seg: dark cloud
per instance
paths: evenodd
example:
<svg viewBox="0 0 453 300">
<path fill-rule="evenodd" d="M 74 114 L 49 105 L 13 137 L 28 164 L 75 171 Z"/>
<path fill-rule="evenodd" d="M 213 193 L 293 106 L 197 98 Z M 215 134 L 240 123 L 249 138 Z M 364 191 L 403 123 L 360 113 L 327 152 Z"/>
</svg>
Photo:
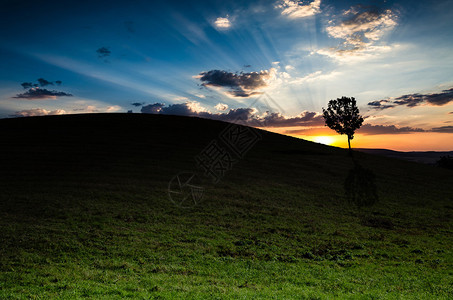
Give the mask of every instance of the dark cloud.
<svg viewBox="0 0 453 300">
<path fill-rule="evenodd" d="M 399 128 L 394 125 L 377 125 L 365 124 L 359 128 L 356 133 L 368 135 L 390 134 L 414 133 L 415 132 L 424 132 L 426 131 L 420 128 L 406 127 L 399 127 Z"/>
<path fill-rule="evenodd" d="M 324 118 L 319 114 L 315 112 L 310 112 L 306 111 L 295 117 L 286 117 L 278 113 L 271 113 L 264 117 L 263 120 L 267 126 L 272 127 L 281 127 L 304 126 L 323 126 L 325 123 Z"/>
<path fill-rule="evenodd" d="M 304 112 L 295 117 L 286 117 L 278 113 L 270 113 L 268 112 L 262 115 L 258 115 L 256 109 L 250 108 L 243 108 L 231 109 L 227 112 L 223 113 L 213 113 L 194 109 L 193 102 L 187 102 L 182 104 L 175 104 L 167 106 L 162 103 L 157 103 L 146 105 L 141 108 L 141 113 L 193 116 L 217 120 L 228 122 L 232 122 L 240 120 L 241 124 L 253 126 L 281 127 L 300 126 L 320 126 L 324 125 L 324 120 L 321 115 L 314 112 Z"/>
<path fill-rule="evenodd" d="M 17 94 L 14 98 L 21 99 L 35 100 L 52 99 L 56 99 L 56 97 L 67 96 L 72 96 L 72 94 L 69 94 L 64 92 L 54 91 L 56 90 L 51 91 L 46 89 L 38 88 L 40 87 L 30 88 L 27 92 L 21 94 Z"/>
<path fill-rule="evenodd" d="M 451 88 L 447 90 L 443 90 L 441 93 L 431 94 L 426 95 L 426 100 L 429 104 L 437 106 L 440 106 L 445 105 L 453 101 L 453 88 Z"/>
<path fill-rule="evenodd" d="M 21 83 L 21 85 L 24 89 L 28 89 L 35 88 L 39 86 L 44 87 L 50 85 L 54 85 L 54 83 L 59 86 L 62 84 L 62 81 L 58 80 L 54 82 L 50 81 L 47 80 L 43 78 L 38 78 L 40 79 L 37 79 L 38 84 L 36 83 L 29 82 L 25 82 Z"/>
<path fill-rule="evenodd" d="M 54 85 L 53 82 L 47 80 L 43 78 L 40 78 L 36 80 L 39 82 L 39 83 L 41 87 L 42 87 L 49 85 Z"/>
<path fill-rule="evenodd" d="M 453 133 L 453 126 L 443 126 L 441 127 L 432 128 L 431 130 L 432 132 L 447 133 Z"/>
<path fill-rule="evenodd" d="M 392 102 L 389 100 L 376 100 L 378 101 L 373 101 L 368 103 L 369 106 L 371 106 L 376 109 L 382 109 L 391 108 L 395 106 L 396 105 L 390 104 L 386 104 Z"/>
<path fill-rule="evenodd" d="M 142 106 L 146 103 L 142 102 L 144 103 L 135 102 L 130 104 L 136 107 Z"/>
<path fill-rule="evenodd" d="M 249 63 L 248 65 L 244 65 L 244 68 L 251 68 L 251 65 Z"/>
<path fill-rule="evenodd" d="M 39 86 L 36 84 L 34 84 L 30 82 L 24 82 L 20 84 L 22 85 L 21 86 L 25 89 L 28 89 Z"/>
<path fill-rule="evenodd" d="M 449 114 L 453 114 L 453 112 L 449 112 Z"/>
<path fill-rule="evenodd" d="M 107 47 L 102 47 L 96 50 L 97 54 L 98 52 L 98 57 L 100 58 L 104 58 L 110 56 L 111 52 Z"/>
<path fill-rule="evenodd" d="M 163 107 L 166 105 L 162 103 L 153 103 L 155 104 L 150 104 L 142 107 L 141 110 L 142 113 L 154 114 L 158 114 L 161 113 L 162 107 Z"/>
<path fill-rule="evenodd" d="M 253 72 L 245 73 L 244 72 L 236 73 L 229 72 L 222 70 L 210 70 L 212 71 L 202 72 L 199 75 L 199 80 L 203 82 L 201 86 L 210 87 L 221 87 L 229 89 L 228 94 L 229 94 L 235 97 L 248 97 L 261 93 L 254 91 L 267 86 L 266 79 L 270 78 L 272 72 L 268 71 Z"/>
<path fill-rule="evenodd" d="M 397 98 L 393 101 L 394 104 L 399 105 L 405 105 L 408 107 L 413 107 L 417 106 L 422 103 L 423 103 L 424 100 L 423 95 L 419 94 L 411 94 L 409 95 L 404 95 Z"/>
<path fill-rule="evenodd" d="M 453 101 L 453 88 L 450 88 L 439 93 L 425 94 L 421 94 L 417 93 L 404 95 L 396 98 L 393 101 L 388 99 L 381 100 L 369 102 L 368 105 L 375 109 L 385 109 L 394 107 L 399 106 L 406 106 L 410 108 L 418 106 L 424 104 L 435 106 L 442 106 L 447 104 Z"/>
</svg>

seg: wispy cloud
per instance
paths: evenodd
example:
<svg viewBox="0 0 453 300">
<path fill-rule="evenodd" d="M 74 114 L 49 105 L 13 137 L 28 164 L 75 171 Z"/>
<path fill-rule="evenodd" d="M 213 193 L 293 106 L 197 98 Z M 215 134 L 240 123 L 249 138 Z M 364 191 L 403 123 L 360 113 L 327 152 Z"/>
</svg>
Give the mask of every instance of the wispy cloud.
<svg viewBox="0 0 453 300">
<path fill-rule="evenodd" d="M 421 94 L 419 93 L 403 95 L 393 99 L 392 98 L 380 100 L 372 101 L 367 104 L 372 108 L 381 110 L 385 109 L 392 108 L 399 106 L 405 106 L 411 108 L 422 105 L 441 106 L 448 104 L 453 101 L 453 88 L 450 88 L 439 93 L 435 93 Z"/>
<path fill-rule="evenodd" d="M 27 117 L 38 116 L 55 115 L 59 115 L 66 114 L 66 111 L 59 109 L 51 111 L 41 108 L 33 108 L 35 109 L 24 110 L 18 111 L 11 115 L 9 116 L 14 117 Z"/>
<path fill-rule="evenodd" d="M 121 106 L 117 105 L 112 105 L 114 106 L 109 106 L 106 108 L 106 112 L 117 112 L 121 110 L 122 109 Z"/>
<path fill-rule="evenodd" d="M 90 113 L 109 112 L 116 112 L 121 110 L 122 109 L 121 107 L 117 105 L 111 106 L 102 106 L 100 107 L 96 105 L 87 105 L 83 107 L 73 108 L 72 111 L 79 113 Z"/>
<path fill-rule="evenodd" d="M 292 19 L 301 18 L 312 16 L 320 12 L 321 0 L 308 1 L 288 0 L 282 0 L 284 1 L 279 1 L 275 8 L 282 9 L 281 14 L 288 17 Z"/>
<path fill-rule="evenodd" d="M 447 133 L 453 133 L 453 126 L 443 126 L 441 127 L 436 127 L 431 129 L 432 132 Z"/>
<path fill-rule="evenodd" d="M 111 52 L 108 47 L 102 47 L 96 50 L 97 55 L 98 53 L 98 58 L 105 58 L 111 55 Z"/>
<path fill-rule="evenodd" d="M 339 21 L 332 20 L 326 28 L 328 35 L 334 38 L 344 40 L 337 46 L 318 50 L 317 53 L 336 58 L 340 58 L 346 56 L 353 56 L 370 55 L 374 53 L 381 53 L 391 50 L 391 46 L 381 45 L 377 44 L 387 32 L 391 31 L 397 24 L 397 14 L 389 8 L 384 10 L 374 7 L 355 6 L 344 12 Z"/>
<path fill-rule="evenodd" d="M 402 127 L 398 127 L 394 125 L 379 125 L 363 124 L 357 131 L 358 134 L 372 135 L 389 134 L 397 134 L 408 133 L 421 132 L 425 132 L 426 130 L 420 128 L 408 127 L 410 126 Z"/>
</svg>

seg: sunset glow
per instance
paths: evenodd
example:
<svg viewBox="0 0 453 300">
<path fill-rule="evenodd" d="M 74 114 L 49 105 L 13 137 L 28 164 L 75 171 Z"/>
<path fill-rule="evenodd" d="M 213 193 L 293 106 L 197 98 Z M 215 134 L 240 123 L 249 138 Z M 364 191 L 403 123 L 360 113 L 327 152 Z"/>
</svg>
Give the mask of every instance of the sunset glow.
<svg viewBox="0 0 453 300">
<path fill-rule="evenodd" d="M 352 3 L 348 1 L 282 1 L 278 0 L 169 2 L 143 1 L 140 5 L 122 1 L 112 1 L 109 10 L 100 1 L 89 11 L 81 1 L 68 0 L 63 7 L 48 0 L 44 3 L 7 1 L 0 10 L 2 43 L 0 47 L 0 118 L 86 113 L 121 112 L 182 115 L 234 122 L 239 118 L 252 127 L 262 123 L 269 130 L 325 144 L 344 147 L 348 141 L 325 127 L 321 114 L 329 100 L 344 96 L 356 98 L 358 107 L 365 120 L 353 141 L 353 146 L 414 150 L 453 150 L 453 17 L 453 2 L 445 0 L 430 2 L 404 0 Z M 65 7 L 71 7 L 71 14 L 66 14 Z M 23 18 L 24 11 L 30 10 L 27 17 Z"/>
<path fill-rule="evenodd" d="M 331 145 L 334 141 L 334 139 L 332 137 L 328 136 L 315 136 L 314 138 L 313 136 L 313 141 L 317 143 L 325 144 L 326 145 Z"/>
</svg>

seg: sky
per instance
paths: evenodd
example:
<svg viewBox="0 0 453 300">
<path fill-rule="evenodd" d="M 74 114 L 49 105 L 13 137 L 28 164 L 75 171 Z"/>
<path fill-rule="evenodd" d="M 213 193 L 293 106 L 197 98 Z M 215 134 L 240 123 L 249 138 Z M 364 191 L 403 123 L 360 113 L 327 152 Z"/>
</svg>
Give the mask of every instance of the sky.
<svg viewBox="0 0 453 300">
<path fill-rule="evenodd" d="M 81 113 L 122 112 L 187 115 L 233 122 L 238 121 L 268 130 L 335 146 L 347 147 L 347 137 L 339 135 L 325 126 L 322 111 L 330 100 L 344 96 L 354 97 L 365 120 L 352 141 L 352 147 L 390 149 L 404 151 L 453 151 L 453 18 L 453 0 L 425 1 L 298 1 L 294 0 L 204 1 L 151 1 L 139 0 L 117 1 L 54 1 L 0 0 L 0 118 L 7 118 Z"/>
</svg>

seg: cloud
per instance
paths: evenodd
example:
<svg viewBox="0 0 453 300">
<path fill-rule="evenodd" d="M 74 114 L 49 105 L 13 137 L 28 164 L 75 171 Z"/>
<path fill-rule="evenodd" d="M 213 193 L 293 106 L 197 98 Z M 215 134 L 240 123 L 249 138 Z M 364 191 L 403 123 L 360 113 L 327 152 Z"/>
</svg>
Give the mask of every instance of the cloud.
<svg viewBox="0 0 453 300">
<path fill-rule="evenodd" d="M 443 126 L 441 127 L 432 128 L 431 130 L 432 132 L 445 133 L 453 133 L 453 126 Z"/>
<path fill-rule="evenodd" d="M 44 87 L 48 85 L 54 85 L 54 83 L 59 86 L 63 83 L 62 82 L 61 80 L 58 80 L 54 82 L 49 81 L 43 78 L 40 78 L 36 80 L 39 83 L 25 82 L 21 83 L 21 86 L 25 89 L 29 89 L 34 88 L 39 86 Z"/>
<path fill-rule="evenodd" d="M 122 108 L 120 106 L 116 105 L 112 106 L 108 106 L 106 109 L 106 112 L 116 112 L 121 110 Z"/>
<path fill-rule="evenodd" d="M 41 86 L 42 87 L 49 85 L 54 85 L 53 82 L 47 81 L 47 80 L 43 78 L 41 78 L 37 79 L 37 80 Z"/>
<path fill-rule="evenodd" d="M 320 8 L 321 0 L 315 0 L 311 2 L 306 1 L 290 0 L 279 1 L 279 3 L 274 7 L 282 10 L 281 14 L 286 16 L 291 19 L 302 18 L 312 16 L 320 12 Z"/>
<path fill-rule="evenodd" d="M 53 99 L 54 101 L 57 97 L 66 96 L 72 96 L 74 95 L 70 94 L 53 90 L 51 91 L 46 89 L 38 88 L 40 87 L 30 88 L 27 92 L 21 94 L 17 94 L 14 98 L 20 99 L 35 100 Z"/>
<path fill-rule="evenodd" d="M 214 23 L 215 27 L 219 29 L 227 29 L 231 27 L 231 23 L 227 15 L 227 17 L 224 18 L 220 17 L 217 18 Z"/>
<path fill-rule="evenodd" d="M 49 111 L 42 108 L 33 108 L 35 109 L 24 110 L 15 112 L 15 114 L 9 116 L 14 117 L 28 117 L 37 116 L 56 115 L 60 115 L 65 114 L 67 113 L 63 110 L 59 109 L 53 111 Z"/>
<path fill-rule="evenodd" d="M 369 102 L 368 105 L 375 109 L 380 109 L 393 108 L 394 106 L 390 100 L 384 99 L 385 100 L 380 100 Z"/>
<path fill-rule="evenodd" d="M 453 114 L 453 112 L 449 112 L 448 114 Z"/>
<path fill-rule="evenodd" d="M 104 107 L 98 107 L 95 105 L 87 105 L 87 106 L 71 109 L 75 112 L 82 113 L 89 113 L 108 112 L 116 112 L 121 110 L 122 109 L 121 107 L 117 105 Z"/>
<path fill-rule="evenodd" d="M 155 114 L 160 114 L 162 110 L 163 107 L 165 107 L 165 104 L 161 103 L 153 103 L 155 104 L 150 104 L 142 107 L 141 110 L 142 113 Z M 178 105 L 177 103 L 176 105 Z"/>
<path fill-rule="evenodd" d="M 262 121 L 269 127 L 282 127 L 305 126 L 321 126 L 325 124 L 324 119 L 321 114 L 314 112 L 305 111 L 294 117 L 286 117 L 279 113 L 269 113 L 262 117 Z"/>
<path fill-rule="evenodd" d="M 29 89 L 35 87 L 39 86 L 37 85 L 39 84 L 34 84 L 30 82 L 24 82 L 20 84 L 22 85 L 21 86 L 25 89 Z"/>
<path fill-rule="evenodd" d="M 224 111 L 228 109 L 228 105 L 227 104 L 219 103 L 214 107 L 219 111 Z"/>
<path fill-rule="evenodd" d="M 385 34 L 393 29 L 397 24 L 397 14 L 393 11 L 389 9 L 383 10 L 375 7 L 355 6 L 343 13 L 343 20 L 338 22 L 330 21 L 330 25 L 326 27 L 327 34 L 334 38 L 344 40 L 341 44 L 335 47 L 318 50 L 317 53 L 334 57 L 339 58 L 343 56 L 366 55 L 388 51 L 392 48 L 388 46 L 380 46 L 376 44 Z"/>
<path fill-rule="evenodd" d="M 444 90 L 440 93 L 429 94 L 425 95 L 426 100 L 425 101 L 431 105 L 440 106 L 446 105 L 447 104 L 453 101 L 453 88 L 451 88 L 447 90 Z"/>
<path fill-rule="evenodd" d="M 86 113 L 90 113 L 99 112 L 99 110 L 96 106 L 92 105 L 88 105 L 88 106 L 81 108 L 74 108 L 73 111 L 81 111 Z"/>
<path fill-rule="evenodd" d="M 196 78 L 203 82 L 201 86 L 208 87 L 218 87 L 230 89 L 226 94 L 236 97 L 248 97 L 262 93 L 255 90 L 268 86 L 268 80 L 275 76 L 276 70 L 272 68 L 269 70 L 263 70 L 259 72 L 255 72 L 243 73 L 245 72 L 235 73 L 229 72 L 222 70 L 212 70 L 205 72 L 201 72 Z"/>
<path fill-rule="evenodd" d="M 394 125 L 377 125 L 365 124 L 359 128 L 356 132 L 360 134 L 370 135 L 391 134 L 413 133 L 416 132 L 425 132 L 425 130 L 420 128 L 406 127 L 399 127 L 399 128 Z"/>
<path fill-rule="evenodd" d="M 406 106 L 412 108 L 423 104 L 433 106 L 441 106 L 446 105 L 453 101 L 453 88 L 450 88 L 439 93 L 435 93 L 421 94 L 419 93 L 403 95 L 399 97 L 393 99 L 386 99 L 369 102 L 368 105 L 375 109 L 379 109 L 381 110 L 398 106 Z"/>
<path fill-rule="evenodd" d="M 96 50 L 97 54 L 98 52 L 98 57 L 100 58 L 104 58 L 110 56 L 111 52 L 107 47 L 102 47 Z"/>
<path fill-rule="evenodd" d="M 142 106 L 146 103 L 143 102 L 141 103 L 137 102 L 132 103 L 130 104 L 136 107 Z"/>
<path fill-rule="evenodd" d="M 231 109 L 227 112 L 217 113 L 212 113 L 201 107 L 199 103 L 194 101 L 179 104 L 174 104 L 167 106 L 162 103 L 156 103 L 143 106 L 141 110 L 142 113 L 192 116 L 217 120 L 228 122 L 234 122 L 240 120 L 241 124 L 252 126 L 265 127 L 263 126 L 272 127 L 308 126 L 320 126 L 324 125 L 324 119 L 319 113 L 305 111 L 294 117 L 288 117 L 278 113 L 264 112 L 263 114 L 259 115 L 257 110 L 253 108 L 241 108 Z"/>
</svg>

